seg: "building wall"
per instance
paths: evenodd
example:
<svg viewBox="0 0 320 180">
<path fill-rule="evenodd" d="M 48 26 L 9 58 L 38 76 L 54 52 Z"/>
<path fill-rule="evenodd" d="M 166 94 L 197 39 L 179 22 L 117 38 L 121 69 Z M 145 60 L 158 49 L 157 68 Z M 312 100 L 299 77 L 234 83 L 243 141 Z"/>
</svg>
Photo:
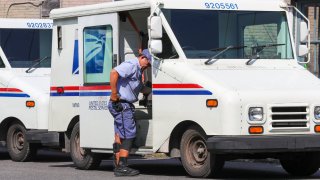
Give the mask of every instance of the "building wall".
<svg viewBox="0 0 320 180">
<path fill-rule="evenodd" d="M 42 3 L 41 2 L 40 0 L 28 0 L 30 1 L 22 0 L 0 0 L 0 18 L 40 18 L 41 6 L 38 5 Z M 26 3 L 24 4 L 21 3 Z M 28 1 L 28 5 L 27 3 Z"/>
<path fill-rule="evenodd" d="M 306 12 L 306 16 L 307 16 L 310 22 L 311 27 L 310 25 L 311 45 L 311 49 L 310 53 L 311 61 L 306 66 L 310 72 L 319 77 L 320 77 L 319 68 L 319 61 L 320 57 L 319 52 L 320 54 L 319 47 L 319 42 L 320 38 L 319 33 L 320 11 L 319 6 L 320 8 L 320 1 L 318 0 L 292 0 L 292 4 L 299 6 L 303 12 Z"/>
<path fill-rule="evenodd" d="M 317 40 L 319 36 L 318 34 L 318 30 L 319 24 L 318 26 L 319 20 L 319 8 L 309 7 L 308 10 L 308 18 L 310 21 L 310 26 L 311 24 L 310 30 L 311 40 Z M 312 44 L 311 47 L 310 55 L 311 57 L 311 61 L 308 65 L 308 67 L 309 71 L 316 75 L 318 75 L 319 71 L 318 66 L 318 58 L 319 48 L 317 44 Z M 314 62 L 315 57 L 317 58 L 316 62 Z M 314 17 L 316 14 L 316 18 Z"/>
</svg>

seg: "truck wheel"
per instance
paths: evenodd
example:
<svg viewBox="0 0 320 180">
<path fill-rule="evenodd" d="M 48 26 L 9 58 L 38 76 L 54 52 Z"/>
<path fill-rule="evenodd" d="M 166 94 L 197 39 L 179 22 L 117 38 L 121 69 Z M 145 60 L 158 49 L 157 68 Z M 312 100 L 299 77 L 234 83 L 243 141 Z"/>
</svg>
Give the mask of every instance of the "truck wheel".
<svg viewBox="0 0 320 180">
<path fill-rule="evenodd" d="M 320 154 L 317 152 L 309 152 L 305 153 L 296 153 L 285 157 L 280 159 L 280 162 L 283 168 L 287 172 L 292 175 L 297 176 L 308 176 L 313 174 L 317 172 L 319 168 L 320 164 Z"/>
<path fill-rule="evenodd" d="M 195 177 L 208 177 L 213 175 L 215 176 L 219 174 L 223 167 L 224 161 L 222 157 L 212 153 L 207 150 L 205 134 L 201 129 L 196 126 L 191 126 L 188 130 L 184 132 L 181 142 L 180 146 L 181 156 L 181 161 L 185 169 L 190 176 Z"/>
<path fill-rule="evenodd" d="M 101 160 L 97 154 L 91 152 L 90 150 L 81 148 L 80 145 L 80 134 L 79 123 L 77 123 L 74 127 L 72 131 L 70 142 L 70 151 L 72 159 L 76 166 L 80 169 L 87 170 L 95 169 L 100 166 Z"/>
<path fill-rule="evenodd" d="M 28 143 L 26 140 L 26 130 L 24 126 L 20 124 L 12 124 L 8 130 L 7 135 L 7 149 L 10 156 L 13 161 L 22 162 L 28 161 L 32 159 L 32 158 L 36 156 L 37 150 L 36 146 L 33 144 Z"/>
</svg>

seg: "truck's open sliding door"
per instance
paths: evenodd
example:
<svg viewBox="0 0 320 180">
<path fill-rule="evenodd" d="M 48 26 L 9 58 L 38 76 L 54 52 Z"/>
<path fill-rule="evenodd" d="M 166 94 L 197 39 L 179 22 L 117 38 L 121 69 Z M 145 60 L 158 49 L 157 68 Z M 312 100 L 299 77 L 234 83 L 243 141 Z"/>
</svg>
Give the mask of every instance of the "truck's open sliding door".
<svg viewBox="0 0 320 180">
<path fill-rule="evenodd" d="M 110 88 L 110 71 L 117 62 L 118 52 L 118 25 L 118 13 L 109 13 L 111 14 L 96 15 L 83 17 L 79 17 L 79 24 L 80 26 L 78 31 L 79 45 L 79 53 L 81 85 L 80 86 L 80 146 L 82 147 L 104 149 L 112 149 L 114 130 L 113 119 L 108 110 L 108 104 L 111 91 Z"/>
</svg>

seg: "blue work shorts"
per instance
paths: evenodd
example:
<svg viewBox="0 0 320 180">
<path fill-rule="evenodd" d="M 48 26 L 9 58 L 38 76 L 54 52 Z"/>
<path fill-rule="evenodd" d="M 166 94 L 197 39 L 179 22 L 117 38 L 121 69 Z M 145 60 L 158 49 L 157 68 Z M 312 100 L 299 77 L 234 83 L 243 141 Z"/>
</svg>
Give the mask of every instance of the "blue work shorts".
<svg viewBox="0 0 320 180">
<path fill-rule="evenodd" d="M 124 109 L 120 112 L 115 111 L 112 106 L 112 101 L 109 101 L 108 108 L 110 112 L 114 118 L 114 128 L 115 134 L 119 134 L 120 138 L 123 139 L 128 139 L 135 138 L 136 136 L 136 124 L 134 118 L 134 116 L 135 108 L 133 104 L 128 102 L 120 102 L 123 108 Z"/>
</svg>

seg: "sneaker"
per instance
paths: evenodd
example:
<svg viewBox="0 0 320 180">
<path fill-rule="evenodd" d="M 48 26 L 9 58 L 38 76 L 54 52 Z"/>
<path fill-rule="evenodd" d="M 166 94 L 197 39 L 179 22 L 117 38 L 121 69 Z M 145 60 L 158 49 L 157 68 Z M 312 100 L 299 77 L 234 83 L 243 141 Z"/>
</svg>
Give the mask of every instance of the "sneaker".
<svg viewBox="0 0 320 180">
<path fill-rule="evenodd" d="M 141 173 L 137 170 L 130 168 L 126 166 L 120 166 L 114 169 L 114 175 L 118 177 L 121 176 L 135 176 L 140 174 Z"/>
</svg>

